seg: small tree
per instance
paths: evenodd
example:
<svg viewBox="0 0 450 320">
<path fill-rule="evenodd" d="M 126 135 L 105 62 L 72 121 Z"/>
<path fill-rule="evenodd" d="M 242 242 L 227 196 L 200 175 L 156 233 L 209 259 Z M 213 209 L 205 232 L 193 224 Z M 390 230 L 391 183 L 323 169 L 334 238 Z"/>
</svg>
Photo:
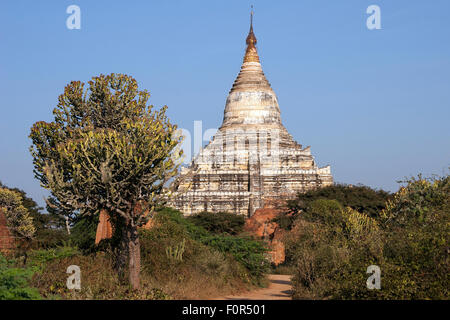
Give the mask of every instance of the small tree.
<svg viewBox="0 0 450 320">
<path fill-rule="evenodd" d="M 25 254 L 25 258 L 24 263 L 26 263 L 26 257 L 27 259 L 26 251 L 31 243 L 36 231 L 36 229 L 33 223 L 33 219 L 28 210 L 24 206 L 22 197 L 20 193 L 6 188 L 0 187 L 0 211 L 5 214 L 7 225 L 13 236 L 19 239 L 16 243 L 18 243 L 20 248 Z"/>
<path fill-rule="evenodd" d="M 41 181 L 41 185 L 51 191 L 53 198 L 52 205 L 57 207 L 60 212 L 75 212 L 80 215 L 88 215 L 99 214 L 100 210 L 107 211 L 115 227 L 115 232 L 120 232 L 121 244 L 121 253 L 129 256 L 129 280 L 134 289 L 139 289 L 140 253 L 138 227 L 146 223 L 149 217 L 156 207 L 164 201 L 163 187 L 177 172 L 181 152 L 178 148 L 181 138 L 176 132 L 176 126 L 171 124 L 166 115 L 166 105 L 158 111 L 153 111 L 153 106 L 147 106 L 149 95 L 147 91 L 139 91 L 136 80 L 126 75 L 112 74 L 107 76 L 101 75 L 90 80 L 88 92 L 84 90 L 84 83 L 75 81 L 66 86 L 64 94 L 60 95 L 58 106 L 54 109 L 55 121 L 48 123 L 39 121 L 32 126 L 30 137 L 33 143 L 30 150 L 34 159 L 35 177 Z"/>
<path fill-rule="evenodd" d="M 31 198 L 26 194 L 26 192 L 18 188 L 13 188 L 5 186 L 0 180 L 0 188 L 4 188 L 16 192 L 21 198 L 21 202 L 24 208 L 27 210 L 33 221 L 33 225 L 36 231 L 33 236 L 33 248 L 45 248 L 57 246 L 67 240 L 67 236 L 64 231 L 65 224 L 64 217 L 62 217 L 49 211 L 45 213 L 40 212 L 44 210 Z"/>
</svg>

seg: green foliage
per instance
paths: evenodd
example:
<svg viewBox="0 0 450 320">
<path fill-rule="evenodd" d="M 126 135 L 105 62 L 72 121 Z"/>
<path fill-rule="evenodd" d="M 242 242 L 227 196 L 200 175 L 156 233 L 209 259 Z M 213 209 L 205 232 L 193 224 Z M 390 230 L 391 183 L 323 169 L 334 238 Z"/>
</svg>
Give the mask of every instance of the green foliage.
<svg viewBox="0 0 450 320">
<path fill-rule="evenodd" d="M 346 292 L 361 294 L 365 287 L 365 271 L 368 265 L 381 263 L 377 258 L 381 249 L 378 244 L 377 239 L 379 232 L 376 221 L 372 218 L 348 207 L 344 209 L 336 200 L 317 199 L 311 203 L 306 211 L 298 217 L 292 230 L 286 240 L 288 261 L 295 264 L 297 271 L 293 280 L 295 298 L 350 298 Z M 350 283 L 352 288 L 346 287 Z M 360 276 L 355 278 L 354 274 Z M 351 280 L 346 278 L 352 276 Z"/>
<path fill-rule="evenodd" d="M 151 209 L 161 198 L 160 194 L 165 183 L 176 174 L 179 154 L 177 147 L 182 138 L 176 133 L 176 126 L 171 124 L 165 114 L 167 107 L 155 112 L 152 106 L 146 106 L 149 95 L 147 91 L 138 91 L 137 81 L 128 76 L 112 74 L 107 76 L 92 77 L 88 91 L 84 91 L 84 84 L 76 81 L 70 83 L 59 98 L 59 102 L 54 111 L 55 118 L 52 123 L 38 122 L 33 125 L 30 136 L 34 145 L 30 148 L 35 168 L 35 175 L 44 187 L 51 191 L 54 201 L 52 205 L 64 212 L 78 212 L 83 215 L 90 215 L 102 209 L 108 209 L 110 215 L 120 216 L 138 226 L 146 223 L 145 209 Z"/>
<path fill-rule="evenodd" d="M 185 238 L 189 238 L 198 243 L 208 247 L 213 250 L 212 255 L 216 251 L 224 255 L 229 255 L 245 267 L 248 271 L 251 277 L 251 281 L 256 284 L 260 284 L 269 267 L 269 263 L 266 254 L 268 250 L 262 241 L 233 236 L 212 234 L 203 228 L 194 224 L 191 219 L 185 218 L 179 211 L 168 208 L 163 208 L 158 211 L 154 218 L 155 222 L 158 226 L 157 233 L 153 229 L 148 232 L 154 237 L 158 237 L 172 239 L 167 245 L 172 246 L 178 245 Z M 186 251 L 188 251 L 189 240 L 186 243 Z"/>
<path fill-rule="evenodd" d="M 250 239 L 241 238 L 229 236 L 219 236 L 217 235 L 202 239 L 202 243 L 224 253 L 230 253 L 236 260 L 240 262 L 248 269 L 250 273 L 257 281 L 261 280 L 264 275 L 269 269 L 270 264 L 266 256 L 268 250 L 265 246 L 263 242 Z"/>
<path fill-rule="evenodd" d="M 356 186 L 338 184 L 333 185 L 308 191 L 304 193 L 298 194 L 297 198 L 288 202 L 288 210 L 286 215 L 282 215 L 276 220 L 282 228 L 289 230 L 292 226 L 294 219 L 303 211 L 308 211 L 308 207 L 316 200 L 323 199 L 335 200 L 340 203 L 342 207 L 348 207 L 372 217 L 376 217 L 380 211 L 384 209 L 386 205 L 386 201 L 392 196 L 387 192 L 382 190 L 375 190 L 369 187 L 360 185 Z"/>
<path fill-rule="evenodd" d="M 333 225 L 340 224 L 343 222 L 336 219 L 339 217 L 339 214 L 343 208 L 341 204 L 337 200 L 317 199 L 308 204 L 308 206 L 303 214 L 301 218 L 307 221 L 312 222 L 317 222 L 322 224 Z"/>
<path fill-rule="evenodd" d="M 392 200 L 388 202 L 387 207 L 381 214 L 381 220 L 386 231 L 386 237 L 384 249 L 384 257 L 389 263 L 390 273 L 385 274 L 385 285 L 389 287 L 387 298 L 438 299 L 450 299 L 449 255 L 450 219 L 450 176 L 440 178 L 428 179 L 419 176 L 408 181 L 406 186 L 398 191 Z"/>
<path fill-rule="evenodd" d="M 407 180 L 407 185 L 396 193 L 376 215 L 363 213 L 348 207 L 342 208 L 337 201 L 317 199 L 307 205 L 298 216 L 285 239 L 287 262 L 297 269 L 293 280 L 294 298 L 335 299 L 448 299 L 450 283 L 448 272 L 448 243 L 450 232 L 450 177 L 427 180 L 420 177 Z M 366 270 L 369 265 L 378 265 L 381 270 L 381 290 L 370 290 L 366 288 Z"/>
<path fill-rule="evenodd" d="M 386 222 L 392 226 L 406 226 L 415 223 L 425 223 L 434 218 L 433 211 L 443 206 L 448 202 L 449 192 L 450 177 L 430 179 L 425 179 L 420 175 L 416 178 L 412 178 L 406 181 L 407 185 L 403 187 L 394 195 L 393 199 L 387 200 L 386 208 L 382 210 L 380 215 Z"/>
<path fill-rule="evenodd" d="M 75 254 L 49 254 L 41 253 L 43 268 L 33 276 L 31 283 L 34 287 L 38 288 L 41 295 L 44 299 L 103 300 L 111 299 L 116 300 L 127 299 L 140 300 L 169 299 L 172 298 L 162 290 L 153 286 L 148 277 L 144 277 L 142 290 L 138 291 L 132 291 L 127 283 L 120 281 L 114 269 L 112 257 L 102 252 L 86 255 L 77 254 L 73 252 Z M 66 282 L 68 275 L 66 271 L 69 265 L 76 265 L 80 267 L 82 280 L 81 285 L 81 290 L 72 291 L 67 289 Z"/>
<path fill-rule="evenodd" d="M 4 256 L 0 254 L 0 300 L 19 300 L 40 299 L 41 297 L 37 289 L 29 287 L 29 283 L 35 271 L 33 268 L 18 268 L 10 266 L 11 262 L 8 262 Z"/>
<path fill-rule="evenodd" d="M 22 238 L 29 239 L 33 238 L 36 231 L 36 229 L 33 224 L 33 219 L 26 208 L 23 206 L 21 194 L 9 189 L 0 187 L 0 208 L 5 215 L 8 226 L 15 236 Z"/>
<path fill-rule="evenodd" d="M 223 234 L 236 235 L 242 232 L 245 222 L 244 216 L 230 213 L 225 213 L 219 212 L 217 213 L 203 212 L 198 214 L 187 217 L 191 222 L 198 226 L 202 227 L 208 231 L 215 234 Z"/>
<path fill-rule="evenodd" d="M 75 256 L 80 254 L 79 249 L 70 245 L 61 246 L 54 248 L 48 249 L 32 250 L 29 255 L 29 265 L 36 267 L 38 267 L 41 271 L 49 261 L 56 260 L 60 260 L 64 258 Z"/>
<path fill-rule="evenodd" d="M 28 197 L 24 191 L 17 188 L 10 188 L 4 185 L 0 181 L 0 188 L 2 187 L 17 193 L 21 196 L 23 207 L 27 210 L 33 221 L 33 224 L 36 230 L 34 234 L 32 248 L 48 248 L 55 247 L 62 244 L 63 242 L 68 240 L 68 234 L 64 228 L 65 226 L 64 219 L 60 216 L 51 213 L 47 214 L 41 212 L 42 210 L 34 200 Z"/>
<path fill-rule="evenodd" d="M 140 229 L 141 250 L 142 290 L 133 292 L 127 283 L 120 280 L 114 268 L 114 256 L 108 251 L 83 254 L 71 243 L 51 249 L 30 251 L 26 269 L 35 271 L 33 277 L 29 279 L 31 286 L 37 288 L 43 299 L 169 299 L 173 298 L 182 299 L 205 298 L 230 294 L 238 288 L 246 287 L 261 281 L 246 265 L 253 270 L 251 254 L 263 251 L 254 242 L 238 238 L 235 244 L 229 235 L 227 242 L 221 240 L 222 236 L 213 235 L 184 218 L 180 212 L 172 209 L 162 208 L 155 215 L 152 222 L 153 226 L 150 230 Z M 82 273 L 82 290 L 75 292 L 66 289 L 67 267 L 73 264 L 80 266 Z M 178 254 L 167 254 L 167 247 L 178 248 Z M 202 240 L 215 239 L 209 247 Z M 234 257 L 241 256 L 240 261 Z"/>
<path fill-rule="evenodd" d="M 75 221 L 71 231 L 70 239 L 74 245 L 78 247 L 82 252 L 87 253 L 91 253 L 97 251 L 99 248 L 99 246 L 95 244 L 96 233 L 99 220 L 99 216 L 81 216 L 75 218 Z"/>
<path fill-rule="evenodd" d="M 193 223 L 188 219 L 186 219 L 180 211 L 168 207 L 164 207 L 157 210 L 158 214 L 154 218 L 156 223 L 166 226 L 171 226 L 177 230 L 170 231 L 181 235 L 185 235 L 197 240 L 210 236 L 210 234 L 207 230 L 200 226 L 198 226 Z"/>
<path fill-rule="evenodd" d="M 53 111 L 55 121 L 48 123 L 43 121 L 35 123 L 31 129 L 30 137 L 33 143 L 30 149 L 33 159 L 35 177 L 39 180 L 42 186 L 51 191 L 52 199 L 46 203 L 57 212 L 69 216 L 75 213 L 84 216 L 97 215 L 104 209 L 110 217 L 116 233 L 122 240 L 118 244 L 121 253 L 118 258 L 122 270 L 125 254 L 129 257 L 130 281 L 135 289 L 139 288 L 139 271 L 134 262 L 139 260 L 139 240 L 137 228 L 145 224 L 153 212 L 155 207 L 166 201 L 166 187 L 178 172 L 179 161 L 182 153 L 179 147 L 182 137 L 166 115 L 167 106 L 157 110 L 147 103 L 150 94 L 145 90 L 139 92 L 137 81 L 129 76 L 117 74 L 95 76 L 88 82 L 89 87 L 86 91 L 82 82 L 74 81 L 65 87 L 64 94 L 59 96 L 57 107 Z"/>
<path fill-rule="evenodd" d="M 204 297 L 208 297 L 208 290 L 212 290 L 217 293 L 224 288 L 230 288 L 243 283 L 255 283 L 259 280 L 239 261 L 230 253 L 217 247 L 208 245 L 207 240 L 214 237 L 204 229 L 195 225 L 189 220 L 183 217 L 179 211 L 168 208 L 162 208 L 153 216 L 153 227 L 149 230 L 141 230 L 142 262 L 143 273 L 151 275 L 158 283 L 169 283 L 172 288 L 168 291 L 177 297 L 181 288 L 185 288 L 182 296 L 197 297 L 192 293 L 201 291 Z M 187 292 L 188 288 L 194 292 Z M 145 248 L 152 248 L 146 251 Z"/>
</svg>

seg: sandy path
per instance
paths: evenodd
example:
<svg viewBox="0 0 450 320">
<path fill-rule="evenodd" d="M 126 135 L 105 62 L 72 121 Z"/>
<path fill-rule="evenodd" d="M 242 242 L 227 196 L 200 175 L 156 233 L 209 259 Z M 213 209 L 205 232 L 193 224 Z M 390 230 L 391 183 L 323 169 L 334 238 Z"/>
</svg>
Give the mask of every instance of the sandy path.
<svg viewBox="0 0 450 320">
<path fill-rule="evenodd" d="M 291 275 L 267 275 L 270 283 L 268 287 L 266 288 L 259 289 L 238 295 L 234 296 L 226 296 L 221 298 L 217 298 L 213 300 L 290 300 L 291 298 L 290 294 L 291 290 Z"/>
</svg>

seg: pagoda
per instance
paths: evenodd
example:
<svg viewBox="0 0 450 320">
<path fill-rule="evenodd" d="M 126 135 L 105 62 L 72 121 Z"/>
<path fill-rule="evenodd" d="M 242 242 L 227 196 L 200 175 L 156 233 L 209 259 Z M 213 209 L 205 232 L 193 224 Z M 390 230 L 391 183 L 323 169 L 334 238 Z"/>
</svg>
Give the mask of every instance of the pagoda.
<svg viewBox="0 0 450 320">
<path fill-rule="evenodd" d="M 297 193 L 332 184 L 333 180 L 329 166 L 319 168 L 311 154 L 310 146 L 303 148 L 301 144 L 297 143 L 282 124 L 277 97 L 262 69 L 256 45 L 257 41 L 253 29 L 253 12 L 251 12 L 250 28 L 246 41 L 246 50 L 240 71 L 227 97 L 222 125 L 207 146 L 202 149 L 194 158 L 189 167 L 183 167 L 176 181 L 176 189 L 169 203 L 173 207 L 188 215 L 205 211 L 210 212 L 227 212 L 250 216 L 259 208 L 268 207 L 285 200 L 292 199 Z"/>
</svg>

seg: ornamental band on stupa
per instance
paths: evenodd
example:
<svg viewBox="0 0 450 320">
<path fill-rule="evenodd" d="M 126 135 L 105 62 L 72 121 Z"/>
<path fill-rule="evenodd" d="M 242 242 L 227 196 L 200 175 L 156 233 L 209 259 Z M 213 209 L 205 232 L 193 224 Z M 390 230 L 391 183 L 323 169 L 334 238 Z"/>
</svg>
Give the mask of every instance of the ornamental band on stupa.
<svg viewBox="0 0 450 320">
<path fill-rule="evenodd" d="M 198 153 L 188 168 L 183 167 L 176 182 L 177 186 L 169 205 L 188 215 L 204 211 L 213 212 L 227 212 L 251 216 L 256 209 L 270 206 L 274 203 L 295 197 L 298 192 L 332 184 L 333 180 L 329 166 L 319 168 L 315 162 L 309 147 L 304 148 L 294 140 L 282 124 L 277 98 L 262 70 L 256 47 L 257 41 L 253 31 L 252 21 L 254 16 L 252 12 L 249 33 L 246 40 L 247 47 L 240 71 L 229 93 L 225 107 L 223 123 L 209 144 Z"/>
</svg>

